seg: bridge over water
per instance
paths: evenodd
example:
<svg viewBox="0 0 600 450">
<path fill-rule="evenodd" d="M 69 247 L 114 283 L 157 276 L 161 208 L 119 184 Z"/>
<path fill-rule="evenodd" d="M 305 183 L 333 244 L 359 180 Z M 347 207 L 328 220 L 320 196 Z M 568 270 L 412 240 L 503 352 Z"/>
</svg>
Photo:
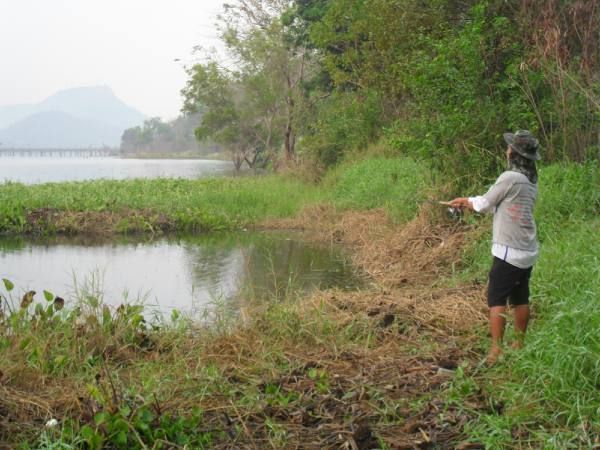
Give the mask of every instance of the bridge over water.
<svg viewBox="0 0 600 450">
<path fill-rule="evenodd" d="M 6 148 L 0 147 L 0 157 L 7 156 L 13 157 L 17 156 L 30 157 L 43 157 L 47 156 L 58 157 L 101 157 L 118 156 L 121 154 L 119 148 L 64 148 L 60 149 L 56 148 L 49 149 L 45 148 Z"/>
</svg>

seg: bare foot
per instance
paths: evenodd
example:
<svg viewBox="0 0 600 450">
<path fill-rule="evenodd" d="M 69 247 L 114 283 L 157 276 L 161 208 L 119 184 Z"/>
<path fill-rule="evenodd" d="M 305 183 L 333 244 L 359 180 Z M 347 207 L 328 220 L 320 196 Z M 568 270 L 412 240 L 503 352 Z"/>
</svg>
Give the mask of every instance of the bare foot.
<svg viewBox="0 0 600 450">
<path fill-rule="evenodd" d="M 490 350 L 487 357 L 486 362 L 488 366 L 493 366 L 498 360 L 502 353 L 502 349 L 500 347 L 494 346 L 490 349 Z"/>
</svg>

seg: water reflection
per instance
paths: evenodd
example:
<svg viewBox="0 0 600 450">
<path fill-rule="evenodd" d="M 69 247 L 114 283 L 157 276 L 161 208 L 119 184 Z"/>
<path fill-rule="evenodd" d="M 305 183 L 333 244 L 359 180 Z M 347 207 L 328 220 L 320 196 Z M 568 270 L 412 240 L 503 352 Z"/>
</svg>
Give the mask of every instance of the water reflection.
<svg viewBox="0 0 600 450">
<path fill-rule="evenodd" d="M 293 295 L 317 287 L 356 287 L 359 282 L 346 258 L 338 247 L 307 245 L 299 235 L 276 233 L 216 233 L 202 236 L 170 237 L 157 240 L 122 238 L 108 242 L 92 241 L 81 238 L 58 238 L 46 241 L 29 241 L 4 238 L 0 240 L 0 277 L 9 279 L 22 291 L 33 289 L 40 293 L 45 289 L 73 301 L 87 292 L 102 291 L 106 303 L 117 306 L 125 300 L 131 301 L 141 299 L 165 313 L 174 308 L 193 313 L 201 312 L 213 303 L 226 302 L 233 304 L 251 297 L 256 298 Z"/>
<path fill-rule="evenodd" d="M 0 183 L 9 181 L 33 184 L 49 182 L 78 181 L 98 179 L 113 179 L 173 177 L 190 178 L 197 178 L 209 176 L 229 175 L 233 173 L 233 168 L 230 162 L 222 161 L 187 159 L 176 160 L 172 159 L 126 159 L 107 157 L 49 157 L 5 156 L 0 158 Z"/>
</svg>

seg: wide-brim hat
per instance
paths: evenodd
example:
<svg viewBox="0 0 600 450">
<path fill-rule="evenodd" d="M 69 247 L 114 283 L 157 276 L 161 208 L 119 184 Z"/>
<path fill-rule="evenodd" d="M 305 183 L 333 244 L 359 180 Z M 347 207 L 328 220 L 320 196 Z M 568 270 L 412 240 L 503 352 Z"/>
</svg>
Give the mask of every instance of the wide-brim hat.
<svg viewBox="0 0 600 450">
<path fill-rule="evenodd" d="M 522 156 L 531 160 L 540 160 L 541 156 L 539 152 L 539 141 L 527 130 L 519 130 L 514 133 L 504 133 L 503 136 L 507 144 L 515 151 Z"/>
</svg>

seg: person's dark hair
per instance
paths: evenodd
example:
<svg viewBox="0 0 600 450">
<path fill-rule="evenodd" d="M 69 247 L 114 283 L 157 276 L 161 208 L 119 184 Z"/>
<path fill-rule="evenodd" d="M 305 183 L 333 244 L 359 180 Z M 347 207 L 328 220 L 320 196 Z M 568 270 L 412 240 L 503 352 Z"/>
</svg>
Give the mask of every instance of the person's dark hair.
<svg viewBox="0 0 600 450">
<path fill-rule="evenodd" d="M 537 173 L 536 164 L 534 160 L 526 158 L 521 155 L 515 151 L 511 148 L 508 159 L 508 170 L 515 171 L 524 174 L 528 178 L 531 183 L 537 183 L 538 177 Z"/>
</svg>

